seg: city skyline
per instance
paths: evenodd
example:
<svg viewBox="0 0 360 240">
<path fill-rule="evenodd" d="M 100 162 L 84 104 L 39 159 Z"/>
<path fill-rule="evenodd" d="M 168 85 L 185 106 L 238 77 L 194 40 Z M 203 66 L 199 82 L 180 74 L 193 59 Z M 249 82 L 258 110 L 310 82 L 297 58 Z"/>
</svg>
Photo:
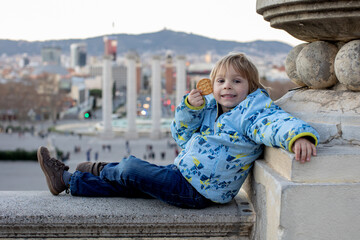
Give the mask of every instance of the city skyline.
<svg viewBox="0 0 360 240">
<path fill-rule="evenodd" d="M 293 46 L 303 43 L 284 31 L 272 28 L 269 23 L 264 20 L 262 16 L 256 13 L 256 0 L 227 0 L 220 3 L 215 0 L 200 0 L 196 1 L 184 0 L 180 2 L 157 0 L 150 1 L 138 0 L 124 2 L 111 0 L 99 1 L 94 0 L 84 1 L 77 1 L 35 0 L 31 1 L 19 0 L 7 0 L 1 4 L 4 10 L 0 16 L 0 39 L 36 41 L 77 38 L 81 39 L 110 34 L 139 34 L 158 31 L 165 28 L 171 30 L 192 33 L 219 40 L 225 40 L 243 42 L 258 40 L 273 40 L 285 42 Z"/>
</svg>

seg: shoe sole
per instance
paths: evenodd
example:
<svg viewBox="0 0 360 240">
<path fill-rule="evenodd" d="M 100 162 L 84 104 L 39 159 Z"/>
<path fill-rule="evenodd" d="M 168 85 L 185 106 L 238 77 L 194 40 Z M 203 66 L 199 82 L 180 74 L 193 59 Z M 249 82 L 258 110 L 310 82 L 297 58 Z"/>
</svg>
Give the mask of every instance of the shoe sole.
<svg viewBox="0 0 360 240">
<path fill-rule="evenodd" d="M 41 148 L 43 147 L 39 147 L 37 151 L 37 155 L 38 161 L 44 174 L 45 175 L 47 184 L 50 191 L 53 195 L 57 195 L 59 194 L 58 191 L 55 190 L 51 183 L 50 177 L 48 175 L 45 169 L 44 165 L 44 161 L 41 154 Z"/>
</svg>

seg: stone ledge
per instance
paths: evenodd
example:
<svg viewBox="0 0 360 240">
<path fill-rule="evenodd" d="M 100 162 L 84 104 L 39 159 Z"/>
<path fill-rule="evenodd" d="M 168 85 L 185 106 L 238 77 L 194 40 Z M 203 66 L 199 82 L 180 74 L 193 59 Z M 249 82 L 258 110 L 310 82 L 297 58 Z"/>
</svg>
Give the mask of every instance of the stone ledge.
<svg viewBox="0 0 360 240">
<path fill-rule="evenodd" d="M 335 146 L 329 146 L 320 144 L 317 148 L 317 156 L 312 156 L 310 163 L 302 164 L 295 160 L 295 155 L 287 151 L 280 149 L 267 147 L 265 150 L 265 159 L 267 164 L 278 173 L 285 178 L 294 182 L 305 182 L 309 183 L 328 182 L 332 183 L 336 182 L 340 183 L 345 182 L 360 182 L 360 177 L 359 173 L 360 169 L 360 147 L 358 146 L 345 145 Z"/>
<path fill-rule="evenodd" d="M 0 196 L 1 207 L 0 218 L 0 238 L 107 238 L 111 237 L 134 238 L 185 238 L 200 239 L 204 238 L 225 239 L 249 239 L 255 220 L 255 215 L 252 204 L 248 200 L 246 194 L 242 191 L 230 204 L 215 206 L 200 210 L 182 209 L 174 207 L 153 199 L 100 198 L 75 197 L 64 194 L 53 196 L 47 191 L 27 191 L 23 192 L 11 191 L 1 191 Z"/>
<path fill-rule="evenodd" d="M 254 205 L 256 213 L 256 227 L 254 239 L 276 239 L 280 240 L 297 239 L 327 239 L 331 240 L 346 239 L 358 239 L 359 235 L 360 209 L 360 182 L 354 183 L 297 183 L 290 181 L 277 173 L 265 161 L 259 160 L 255 162 L 252 174 L 248 177 L 244 187 L 247 191 Z"/>
</svg>

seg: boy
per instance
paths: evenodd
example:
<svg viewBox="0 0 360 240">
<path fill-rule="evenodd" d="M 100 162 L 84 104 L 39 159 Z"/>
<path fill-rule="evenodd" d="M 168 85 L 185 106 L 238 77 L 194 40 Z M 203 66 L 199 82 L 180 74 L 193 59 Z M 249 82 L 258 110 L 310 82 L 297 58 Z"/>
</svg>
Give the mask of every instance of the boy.
<svg viewBox="0 0 360 240">
<path fill-rule="evenodd" d="M 219 61 L 215 66 L 210 75 L 214 90 L 212 96 L 203 97 L 200 91 L 195 89 L 185 96 L 176 111 L 175 118 L 171 126 L 172 135 L 179 146 L 183 149 L 176 158 L 174 164 L 166 166 L 157 166 L 132 156 L 117 163 L 82 163 L 77 166 L 77 170 L 72 174 L 67 171 L 68 167 L 59 161 L 50 157 L 46 148 L 40 147 L 38 151 L 38 159 L 46 178 L 50 191 L 55 195 L 70 188 L 72 195 L 83 196 L 108 196 L 156 198 L 178 207 L 191 208 L 203 208 L 215 203 L 227 203 L 235 197 L 249 172 L 253 163 L 261 154 L 263 150 L 263 145 L 278 147 L 295 152 L 295 158 L 303 163 L 309 161 L 312 155 L 316 155 L 316 146 L 319 138 L 318 133 L 306 123 L 293 117 L 273 104 L 266 91 L 260 88 L 259 77 L 256 67 L 242 54 L 230 54 Z"/>
</svg>

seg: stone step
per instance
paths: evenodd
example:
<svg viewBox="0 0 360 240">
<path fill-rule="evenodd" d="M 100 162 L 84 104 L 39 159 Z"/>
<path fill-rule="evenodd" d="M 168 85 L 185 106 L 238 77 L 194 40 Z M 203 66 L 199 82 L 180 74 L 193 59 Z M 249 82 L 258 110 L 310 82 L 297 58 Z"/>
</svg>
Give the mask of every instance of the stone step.
<svg viewBox="0 0 360 240">
<path fill-rule="evenodd" d="M 280 240 L 299 239 L 303 240 L 318 239 L 334 240 L 359 239 L 359 232 L 360 212 L 360 182 L 343 182 L 329 183 L 325 182 L 317 183 L 297 183 L 289 180 L 280 175 L 263 160 L 257 160 L 254 165 L 253 171 L 245 186 L 256 211 L 256 230 L 254 233 L 254 239 L 275 239 Z"/>
<path fill-rule="evenodd" d="M 111 237 L 132 238 L 160 238 L 175 239 L 179 238 L 196 239 L 249 239 L 255 220 L 255 212 L 245 193 L 241 191 L 233 201 L 225 205 L 219 205 L 200 210 L 184 209 L 177 208 L 153 199 L 102 198 L 75 197 L 65 194 L 54 196 L 46 191 L 0 191 L 0 238 L 107 238 Z"/>
<path fill-rule="evenodd" d="M 340 183 L 345 182 L 360 182 L 360 147 L 353 145 L 343 145 L 329 146 L 320 144 L 317 148 L 317 157 L 312 157 L 310 162 L 303 164 L 295 160 L 295 155 L 282 149 L 266 147 L 265 152 L 265 159 L 267 164 L 278 173 L 285 178 L 294 182 L 320 183 L 323 182 L 336 182 Z"/>
</svg>

